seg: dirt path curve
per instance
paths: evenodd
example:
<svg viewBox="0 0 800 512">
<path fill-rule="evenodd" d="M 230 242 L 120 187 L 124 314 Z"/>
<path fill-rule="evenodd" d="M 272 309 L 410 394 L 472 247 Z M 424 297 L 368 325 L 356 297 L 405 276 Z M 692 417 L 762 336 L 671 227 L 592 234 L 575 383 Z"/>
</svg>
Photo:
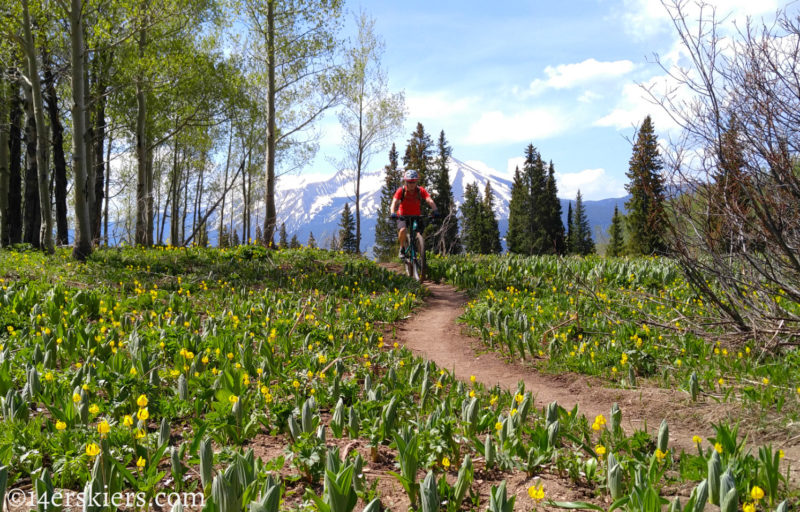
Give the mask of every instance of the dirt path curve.
<svg viewBox="0 0 800 512">
<path fill-rule="evenodd" d="M 433 361 L 439 366 L 453 370 L 457 378 L 467 381 L 471 375 L 486 386 L 498 385 L 514 392 L 520 380 L 535 397 L 534 406 L 540 409 L 554 400 L 569 410 L 577 404 L 580 412 L 591 420 L 600 413 L 608 418 L 612 404 L 616 402 L 622 411 L 622 426 L 629 434 L 636 430 L 646 430 L 655 437 L 662 419 L 666 418 L 669 424 L 671 450 L 695 451 L 692 436 L 699 434 L 707 444 L 707 439 L 714 434 L 710 424 L 723 418 L 729 413 L 736 413 L 741 417 L 744 413 L 738 404 L 720 404 L 699 401 L 694 404 L 684 391 L 655 388 L 623 389 L 605 387 L 601 380 L 577 374 L 546 375 L 514 362 L 505 360 L 495 352 L 488 350 L 478 339 L 462 334 L 462 325 L 456 322 L 468 300 L 466 294 L 449 285 L 425 283 L 431 295 L 425 299 L 425 305 L 411 317 L 397 327 L 397 340 L 417 354 Z M 795 469 L 800 459 L 800 445 L 784 446 L 788 439 L 770 439 L 750 435 L 748 445 L 753 447 L 770 442 L 786 451 L 785 461 Z M 794 487 L 798 481 L 798 472 L 794 470 L 791 476 Z M 401 271 L 399 265 L 386 265 L 390 270 Z"/>
</svg>

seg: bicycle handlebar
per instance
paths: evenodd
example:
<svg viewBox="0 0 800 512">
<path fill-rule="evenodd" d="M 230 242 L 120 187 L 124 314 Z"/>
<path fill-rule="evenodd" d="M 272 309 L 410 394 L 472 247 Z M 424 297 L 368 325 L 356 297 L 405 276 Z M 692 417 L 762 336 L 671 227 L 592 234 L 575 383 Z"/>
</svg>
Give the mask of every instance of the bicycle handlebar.
<svg viewBox="0 0 800 512">
<path fill-rule="evenodd" d="M 391 214 L 389 219 L 401 219 L 405 220 L 422 219 L 433 219 L 440 218 L 440 216 L 430 215 L 424 216 L 426 215 L 407 215 Z"/>
</svg>

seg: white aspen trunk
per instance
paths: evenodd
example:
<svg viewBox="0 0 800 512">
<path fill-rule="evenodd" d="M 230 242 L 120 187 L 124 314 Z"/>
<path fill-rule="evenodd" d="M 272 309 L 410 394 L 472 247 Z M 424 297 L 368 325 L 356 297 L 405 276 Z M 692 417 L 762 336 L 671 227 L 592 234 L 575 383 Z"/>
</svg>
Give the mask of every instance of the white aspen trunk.
<svg viewBox="0 0 800 512">
<path fill-rule="evenodd" d="M 53 224 L 51 206 L 47 159 L 48 151 L 47 127 L 45 124 L 41 86 L 38 71 L 35 46 L 31 28 L 31 24 L 28 7 L 28 0 L 23 0 L 24 47 L 27 59 L 28 77 L 32 89 L 33 107 L 36 126 L 36 135 L 37 145 L 36 158 L 37 162 L 40 211 L 42 222 L 40 241 L 42 248 L 48 253 L 54 253 Z"/>
</svg>

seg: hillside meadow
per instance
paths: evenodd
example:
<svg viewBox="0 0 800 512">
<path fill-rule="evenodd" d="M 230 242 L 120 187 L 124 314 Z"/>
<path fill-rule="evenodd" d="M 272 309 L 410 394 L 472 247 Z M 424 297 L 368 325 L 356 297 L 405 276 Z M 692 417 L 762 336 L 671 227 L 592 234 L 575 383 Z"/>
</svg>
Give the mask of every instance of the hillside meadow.
<svg viewBox="0 0 800 512">
<path fill-rule="evenodd" d="M 726 414 L 690 440 L 672 438 L 668 421 L 656 429 L 629 429 L 624 403 L 587 418 L 580 409 L 542 402 L 522 384 L 510 390 L 479 379 L 463 379 L 405 349 L 403 323 L 426 303 L 427 288 L 364 259 L 316 249 L 270 251 L 255 245 L 232 249 L 122 248 L 97 250 L 85 264 L 71 261 L 67 252 L 0 251 L 0 466 L 2 490 L 25 492 L 48 504 L 54 495 L 140 493 L 142 499 L 120 508 L 149 511 L 160 492 L 186 492 L 199 498 L 193 503 L 167 506 L 220 512 L 290 510 L 516 510 L 578 508 L 602 510 L 788 510 L 799 494 L 790 466 L 800 401 L 797 353 L 768 354 L 756 342 L 703 339 L 692 333 L 686 321 L 712 314 L 669 261 L 654 259 L 467 257 L 431 258 L 431 278 L 458 287 L 470 295 L 461 318 L 462 328 L 488 350 L 539 373 L 592 376 L 596 385 L 622 389 L 679 389 L 687 402 L 712 407 L 727 403 Z M 103 502 L 89 510 L 116 508 Z"/>
</svg>

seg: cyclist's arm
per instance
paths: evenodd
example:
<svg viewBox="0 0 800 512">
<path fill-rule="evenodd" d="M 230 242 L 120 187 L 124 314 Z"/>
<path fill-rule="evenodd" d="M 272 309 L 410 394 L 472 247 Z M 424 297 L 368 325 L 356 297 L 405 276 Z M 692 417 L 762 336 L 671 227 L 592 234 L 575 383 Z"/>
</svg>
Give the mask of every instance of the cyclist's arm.
<svg viewBox="0 0 800 512">
<path fill-rule="evenodd" d="M 430 195 L 426 198 L 426 200 L 427 204 L 431 207 L 434 212 L 438 212 L 438 209 L 434 201 Z"/>
<path fill-rule="evenodd" d="M 397 213 L 398 204 L 399 202 L 397 198 L 393 198 L 392 201 L 390 208 L 390 214 L 392 214 L 393 215 Z"/>
</svg>

